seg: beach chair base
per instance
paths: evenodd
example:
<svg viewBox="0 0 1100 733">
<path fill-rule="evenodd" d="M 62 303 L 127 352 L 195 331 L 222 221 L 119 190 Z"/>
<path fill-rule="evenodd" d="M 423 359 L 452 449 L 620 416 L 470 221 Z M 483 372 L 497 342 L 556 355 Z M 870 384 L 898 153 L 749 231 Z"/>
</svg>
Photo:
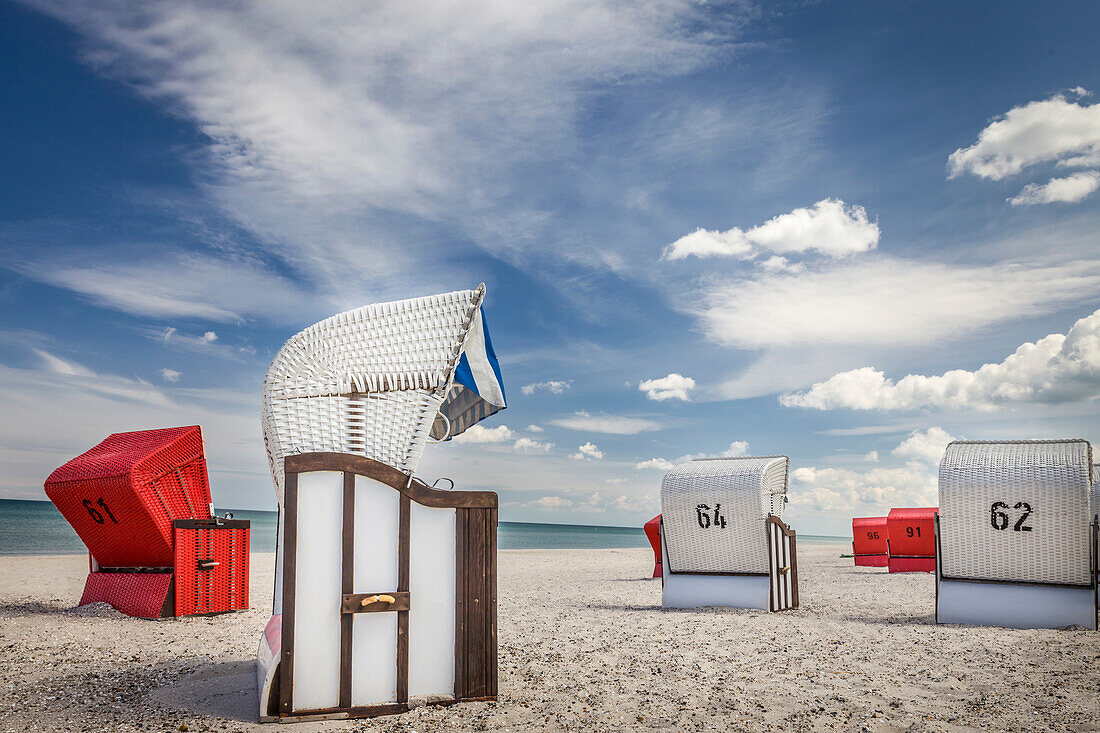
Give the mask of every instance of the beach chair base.
<svg viewBox="0 0 1100 733">
<path fill-rule="evenodd" d="M 769 610 L 769 595 L 771 583 L 768 576 L 732 575 L 699 575 L 678 573 L 665 576 L 664 581 L 662 604 L 663 608 L 695 608 L 712 606 L 751 609 Z"/>
<path fill-rule="evenodd" d="M 936 568 L 936 561 L 935 557 L 908 557 L 890 556 L 887 563 L 890 573 L 905 572 L 935 572 Z"/>
<path fill-rule="evenodd" d="M 1078 626 L 1093 630 L 1097 630 L 1097 612 L 1096 589 L 1091 587 L 1067 587 L 988 582 L 977 582 L 937 578 L 936 623 L 996 626 L 1021 629 Z"/>
<path fill-rule="evenodd" d="M 97 571 L 89 573 L 79 606 L 104 601 L 125 615 L 143 618 L 163 618 L 173 616 L 175 607 L 173 575 L 169 569 L 163 572 L 123 572 Z"/>
<path fill-rule="evenodd" d="M 888 567 L 888 556 L 884 554 L 877 555 L 856 555 L 854 559 L 856 566 L 865 567 Z"/>
</svg>

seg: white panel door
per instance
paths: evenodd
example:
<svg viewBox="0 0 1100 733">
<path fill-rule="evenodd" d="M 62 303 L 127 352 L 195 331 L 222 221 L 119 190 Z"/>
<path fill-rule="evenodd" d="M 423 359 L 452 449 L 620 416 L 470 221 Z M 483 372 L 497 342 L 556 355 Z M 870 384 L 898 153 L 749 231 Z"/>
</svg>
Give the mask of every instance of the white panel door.
<svg viewBox="0 0 1100 733">
<path fill-rule="evenodd" d="M 343 477 L 342 472 L 310 472 L 298 476 L 294 600 L 293 703 L 296 710 L 336 707 L 339 702 L 340 631 Z"/>
<path fill-rule="evenodd" d="M 455 532 L 456 509 L 426 508 L 412 501 L 410 520 L 410 603 L 409 626 L 409 696 L 453 696 L 455 664 L 455 571 L 456 567 Z"/>
<path fill-rule="evenodd" d="M 356 475 L 355 481 L 354 518 L 353 593 L 383 593 L 396 591 L 398 586 L 398 558 L 400 493 L 392 488 L 367 477 Z M 397 695 L 397 614 L 388 612 L 354 614 L 352 625 L 352 706 L 364 706 L 395 702 Z"/>
</svg>

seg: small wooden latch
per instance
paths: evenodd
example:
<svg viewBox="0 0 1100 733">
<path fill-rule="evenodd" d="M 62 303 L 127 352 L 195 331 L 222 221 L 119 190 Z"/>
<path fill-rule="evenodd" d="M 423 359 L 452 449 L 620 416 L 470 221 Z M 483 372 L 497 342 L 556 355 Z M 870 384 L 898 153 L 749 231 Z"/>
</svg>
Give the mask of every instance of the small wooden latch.
<svg viewBox="0 0 1100 733">
<path fill-rule="evenodd" d="M 220 565 L 220 562 L 212 559 L 201 559 L 197 561 L 198 569 L 202 570 L 211 569 Z"/>
<path fill-rule="evenodd" d="M 409 611 L 410 605 L 410 595 L 408 591 L 388 591 L 379 593 L 349 594 L 342 594 L 340 612 L 344 614 Z"/>
<path fill-rule="evenodd" d="M 786 573 L 790 572 L 791 566 L 786 566 L 779 569 L 780 574 L 781 573 Z"/>
</svg>

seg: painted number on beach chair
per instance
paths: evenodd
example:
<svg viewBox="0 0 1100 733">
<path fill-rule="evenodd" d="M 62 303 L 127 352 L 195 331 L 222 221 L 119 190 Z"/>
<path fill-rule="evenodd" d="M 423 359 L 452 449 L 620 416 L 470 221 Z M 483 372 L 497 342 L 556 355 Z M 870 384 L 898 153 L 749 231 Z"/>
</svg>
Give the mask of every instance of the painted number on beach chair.
<svg viewBox="0 0 1100 733">
<path fill-rule="evenodd" d="M 696 506 L 697 516 L 697 521 L 700 528 L 705 529 L 712 527 L 719 528 L 726 528 L 726 520 L 724 516 L 720 514 L 720 504 L 715 504 L 712 518 L 709 505 L 704 504 L 700 504 Z"/>
<path fill-rule="evenodd" d="M 909 525 L 906 529 L 906 533 L 907 537 L 921 537 L 921 531 L 919 526 L 915 527 Z"/>
<path fill-rule="evenodd" d="M 867 538 L 870 540 L 875 540 L 880 539 L 879 533 L 876 531 L 867 531 Z"/>
<path fill-rule="evenodd" d="M 94 521 L 99 524 L 104 524 L 106 520 L 103 515 L 95 507 L 97 506 L 103 509 L 107 516 L 113 524 L 119 524 L 117 520 L 102 497 L 94 504 L 88 499 L 84 499 L 82 503 Z"/>
<path fill-rule="evenodd" d="M 990 518 L 991 526 L 996 530 L 1007 530 L 1010 519 L 1007 512 L 1009 506 L 1007 503 L 998 501 L 992 504 L 990 510 Z M 1030 532 L 1034 530 L 1032 527 L 1024 524 L 1025 521 L 1033 511 L 1032 507 L 1026 502 L 1021 502 L 1016 503 L 1012 508 L 1022 512 L 1013 526 L 1014 531 Z"/>
</svg>

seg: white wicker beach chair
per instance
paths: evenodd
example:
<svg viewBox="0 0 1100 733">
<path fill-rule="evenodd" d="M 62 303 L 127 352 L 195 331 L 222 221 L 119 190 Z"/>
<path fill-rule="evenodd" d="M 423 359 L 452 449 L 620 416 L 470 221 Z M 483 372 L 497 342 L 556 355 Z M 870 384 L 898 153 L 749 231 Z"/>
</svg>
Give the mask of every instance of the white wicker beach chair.
<svg viewBox="0 0 1100 733">
<path fill-rule="evenodd" d="M 784 456 L 755 457 L 700 459 L 674 468 L 665 475 L 661 491 L 662 512 L 663 606 L 667 608 L 722 606 L 778 611 L 798 606 L 795 533 L 781 521 L 788 481 L 789 459 Z"/>
<path fill-rule="evenodd" d="M 401 712 L 415 699 L 445 702 L 496 695 L 495 596 L 495 543 L 497 499 L 493 492 L 438 491 L 412 477 L 429 439 L 446 440 L 505 407 L 503 385 L 481 308 L 484 285 L 477 289 L 363 307 L 325 319 L 293 336 L 273 358 L 263 385 L 262 429 L 280 510 L 273 617 L 260 641 L 258 672 L 261 720 L 286 720 L 319 715 L 351 717 Z"/>
<path fill-rule="evenodd" d="M 939 623 L 958 623 L 1026 628 L 1053 628 L 1075 625 L 1097 628 L 1096 525 L 1090 502 L 1092 448 L 1085 440 L 1051 440 L 1047 441 L 953 442 L 947 448 L 939 472 L 939 515 L 937 521 L 937 575 L 936 618 Z"/>
</svg>

